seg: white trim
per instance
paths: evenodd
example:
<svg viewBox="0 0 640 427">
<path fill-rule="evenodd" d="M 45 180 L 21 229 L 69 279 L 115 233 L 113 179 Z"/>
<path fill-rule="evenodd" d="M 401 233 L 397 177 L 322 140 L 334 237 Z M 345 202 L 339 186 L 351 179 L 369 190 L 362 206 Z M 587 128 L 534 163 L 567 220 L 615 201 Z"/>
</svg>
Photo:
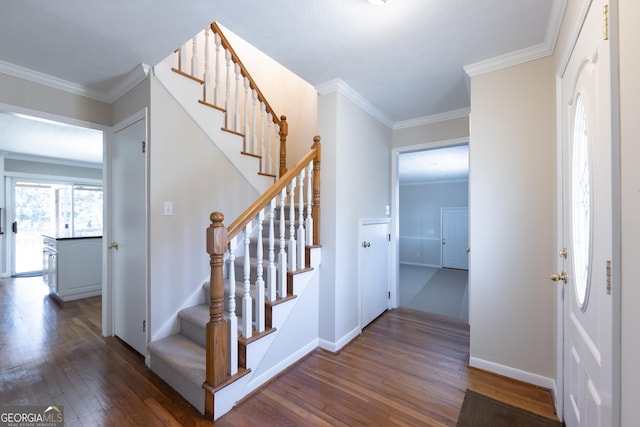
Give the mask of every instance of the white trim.
<svg viewBox="0 0 640 427">
<path fill-rule="evenodd" d="M 585 20 L 587 14 L 593 0 L 581 0 L 581 4 L 576 19 L 567 39 L 567 43 L 561 55 L 557 55 L 561 58 L 558 62 L 558 67 L 556 71 L 558 75 L 563 76 L 569 63 L 570 57 L 577 42 L 578 37 Z"/>
<path fill-rule="evenodd" d="M 552 390 L 556 393 L 556 387 L 555 380 L 552 378 L 546 377 L 526 371 L 492 362 L 472 356 L 469 360 L 469 366 L 518 380 L 541 387 Z"/>
<path fill-rule="evenodd" d="M 361 333 L 361 330 L 358 326 L 346 334 L 339 340 L 335 342 L 319 339 L 318 344 L 320 348 L 333 352 L 337 352 L 343 347 L 349 343 Z"/>
<path fill-rule="evenodd" d="M 321 96 L 336 92 L 342 95 L 375 118 L 387 127 L 393 130 L 393 124 L 392 120 L 342 80 L 338 78 L 315 86 L 316 91 Z"/>
<path fill-rule="evenodd" d="M 522 49 L 492 58 L 463 66 L 463 68 L 468 77 L 473 77 L 541 58 L 552 55 L 555 49 L 566 5 L 566 0 L 554 0 L 551 8 L 549 20 L 544 42 L 540 44 Z"/>
<path fill-rule="evenodd" d="M 467 107 L 442 113 L 402 121 L 394 123 L 393 130 L 409 128 L 430 124 L 442 122 L 461 118 L 468 117 L 470 113 L 470 108 Z"/>
<path fill-rule="evenodd" d="M 102 169 L 104 164 L 100 163 L 87 162 L 41 156 L 28 154 L 15 153 L 10 152 L 12 153 L 3 153 L 5 159 L 27 161 L 31 162 L 62 165 L 86 168 L 91 169 Z"/>
<path fill-rule="evenodd" d="M 1 73 L 55 89 L 107 103 L 112 103 L 146 78 L 150 67 L 145 64 L 140 64 L 124 76 L 119 82 L 106 92 L 95 90 L 88 87 L 20 66 L 0 60 L 0 73 Z"/>
</svg>

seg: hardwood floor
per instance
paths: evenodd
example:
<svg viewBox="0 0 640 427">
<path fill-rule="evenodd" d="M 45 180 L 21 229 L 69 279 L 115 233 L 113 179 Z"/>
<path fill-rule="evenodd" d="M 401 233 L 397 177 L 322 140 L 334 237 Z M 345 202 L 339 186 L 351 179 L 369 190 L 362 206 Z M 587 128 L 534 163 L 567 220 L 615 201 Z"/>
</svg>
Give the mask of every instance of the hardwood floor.
<svg viewBox="0 0 640 427">
<path fill-rule="evenodd" d="M 548 417 L 555 417 L 550 391 L 467 367 L 469 334 L 467 324 L 447 318 L 406 309 L 388 311 L 365 329 L 361 335 L 336 354 L 318 349 L 246 399 L 216 422 L 216 426 L 258 426 L 455 425 L 466 387 Z M 46 288 L 39 277 L 27 279 L 0 279 L 0 405 L 63 404 L 67 426 L 177 425 L 194 426 L 214 424 L 205 419 L 181 397 L 146 367 L 142 357 L 116 338 L 103 338 L 100 334 L 100 298 L 91 298 L 59 305 L 47 296 Z"/>
</svg>

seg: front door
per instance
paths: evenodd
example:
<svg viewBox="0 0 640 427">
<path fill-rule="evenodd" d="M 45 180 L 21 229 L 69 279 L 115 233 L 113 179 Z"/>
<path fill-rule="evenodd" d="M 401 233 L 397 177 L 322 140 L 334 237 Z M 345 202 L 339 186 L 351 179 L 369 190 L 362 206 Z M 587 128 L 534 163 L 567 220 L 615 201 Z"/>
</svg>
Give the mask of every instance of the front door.
<svg viewBox="0 0 640 427">
<path fill-rule="evenodd" d="M 389 221 L 385 219 L 380 221 L 375 220 L 362 222 L 361 229 L 360 268 L 361 302 L 361 328 L 363 328 L 384 312 L 388 308 L 389 298 L 389 280 L 390 252 Z"/>
<path fill-rule="evenodd" d="M 564 346 L 563 395 L 565 424 L 569 427 L 580 426 L 612 426 L 612 306 L 611 287 L 612 231 L 611 100 L 609 43 L 603 36 L 603 12 L 606 0 L 593 0 L 561 81 L 562 121 L 562 234 L 563 246 L 560 250 L 559 268 L 562 272 L 553 278 L 564 286 L 563 311 Z"/>
<path fill-rule="evenodd" d="M 146 355 L 147 335 L 147 302 L 146 255 L 147 251 L 146 174 L 145 148 L 146 140 L 146 119 L 141 119 L 116 131 L 113 136 L 111 169 L 112 195 L 112 235 L 108 245 L 112 262 L 113 304 L 114 328 L 115 335 L 122 339 L 141 354 Z"/>
</svg>

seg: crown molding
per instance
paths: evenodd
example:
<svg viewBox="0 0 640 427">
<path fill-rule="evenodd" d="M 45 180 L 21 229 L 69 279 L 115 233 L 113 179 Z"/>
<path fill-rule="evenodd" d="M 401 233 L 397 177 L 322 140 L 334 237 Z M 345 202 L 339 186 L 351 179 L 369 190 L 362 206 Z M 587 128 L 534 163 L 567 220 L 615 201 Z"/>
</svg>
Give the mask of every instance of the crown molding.
<svg viewBox="0 0 640 427">
<path fill-rule="evenodd" d="M 561 25 L 562 20 L 566 6 L 566 0 L 554 0 L 551 8 L 550 15 L 544 42 L 540 44 L 471 64 L 463 66 L 463 68 L 468 77 L 475 77 L 480 75 L 552 55 L 554 52 Z"/>
<path fill-rule="evenodd" d="M 417 127 L 422 125 L 426 125 L 451 120 L 468 117 L 470 113 L 470 108 L 461 108 L 463 109 L 454 110 L 447 112 L 422 117 L 398 122 L 394 123 L 393 130 Z"/>
<path fill-rule="evenodd" d="M 0 73 L 8 75 L 42 85 L 55 89 L 107 103 L 112 103 L 144 79 L 149 71 L 150 67 L 145 64 L 140 64 L 127 74 L 107 93 L 91 89 L 85 86 L 10 63 L 0 60 Z"/>
<path fill-rule="evenodd" d="M 316 91 L 321 96 L 336 92 L 344 96 L 365 111 L 378 120 L 387 127 L 391 129 L 393 128 L 393 121 L 364 98 L 341 79 L 337 78 L 315 86 Z"/>
</svg>

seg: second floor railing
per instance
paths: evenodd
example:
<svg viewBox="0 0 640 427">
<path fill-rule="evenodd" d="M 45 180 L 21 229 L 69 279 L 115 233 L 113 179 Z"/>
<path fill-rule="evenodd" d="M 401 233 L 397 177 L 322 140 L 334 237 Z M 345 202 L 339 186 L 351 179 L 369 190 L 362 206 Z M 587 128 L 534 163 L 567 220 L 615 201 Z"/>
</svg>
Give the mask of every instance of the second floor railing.
<svg viewBox="0 0 640 427">
<path fill-rule="evenodd" d="M 173 70 L 200 82 L 203 88 L 202 98 L 198 102 L 225 112 L 225 125 L 223 130 L 237 134 L 243 137 L 242 153 L 261 158 L 259 173 L 281 178 L 286 172 L 286 141 L 288 134 L 288 124 L 284 115 L 277 115 L 217 24 L 215 22 L 194 37 L 175 52 Z"/>
</svg>

